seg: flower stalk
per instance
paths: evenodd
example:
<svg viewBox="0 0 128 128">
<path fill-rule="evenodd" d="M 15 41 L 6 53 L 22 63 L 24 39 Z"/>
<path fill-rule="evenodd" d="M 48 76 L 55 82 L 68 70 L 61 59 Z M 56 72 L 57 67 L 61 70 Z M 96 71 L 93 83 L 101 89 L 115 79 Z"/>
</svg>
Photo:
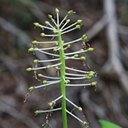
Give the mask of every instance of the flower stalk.
<svg viewBox="0 0 128 128">
<path fill-rule="evenodd" d="M 62 114 L 63 124 L 63 128 L 68 128 L 67 123 L 67 119 L 66 104 L 66 99 L 65 101 L 66 95 L 66 89 L 65 74 L 65 69 L 66 71 L 65 66 L 65 54 L 63 48 L 62 31 L 61 33 L 61 31 L 59 27 L 59 25 L 57 29 L 58 31 L 58 47 L 60 48 L 59 52 L 60 56 L 61 67 L 60 68 L 60 75 L 61 73 L 60 80 L 61 81 L 60 84 L 61 88 L 62 102 Z"/>
</svg>

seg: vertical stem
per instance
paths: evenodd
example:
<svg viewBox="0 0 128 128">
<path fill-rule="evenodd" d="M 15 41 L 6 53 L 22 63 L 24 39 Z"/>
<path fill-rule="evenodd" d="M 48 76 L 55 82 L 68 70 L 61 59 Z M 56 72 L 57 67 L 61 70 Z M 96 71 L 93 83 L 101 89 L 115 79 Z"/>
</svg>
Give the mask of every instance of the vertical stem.
<svg viewBox="0 0 128 128">
<path fill-rule="evenodd" d="M 60 74 L 61 88 L 62 102 L 62 116 L 63 124 L 63 128 L 68 128 L 67 123 L 67 119 L 66 104 L 66 97 L 65 99 L 66 95 L 66 91 L 65 76 L 65 56 L 63 46 L 63 42 L 60 29 L 59 28 L 58 26 L 58 45 L 60 49 L 59 51 L 60 57 L 61 67 Z"/>
</svg>

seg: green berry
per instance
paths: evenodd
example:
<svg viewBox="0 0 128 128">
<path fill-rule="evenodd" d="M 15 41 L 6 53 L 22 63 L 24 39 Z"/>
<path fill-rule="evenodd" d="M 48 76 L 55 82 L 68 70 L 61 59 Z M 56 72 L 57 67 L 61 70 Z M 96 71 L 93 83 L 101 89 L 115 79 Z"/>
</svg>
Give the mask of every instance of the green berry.
<svg viewBox="0 0 128 128">
<path fill-rule="evenodd" d="M 92 86 L 96 86 L 97 83 L 96 82 L 92 82 L 91 85 Z"/>
<path fill-rule="evenodd" d="M 40 61 L 36 59 L 32 62 L 36 64 Z"/>
<path fill-rule="evenodd" d="M 55 12 L 58 13 L 59 13 L 59 9 L 57 8 L 55 8 Z"/>
<path fill-rule="evenodd" d="M 41 36 L 44 37 L 45 35 L 45 33 L 41 33 Z"/>
<path fill-rule="evenodd" d="M 80 25 L 76 25 L 76 28 L 79 29 L 80 29 L 81 26 Z"/>
<path fill-rule="evenodd" d="M 66 84 L 70 83 L 70 80 L 66 80 L 65 82 Z"/>
<path fill-rule="evenodd" d="M 51 16 L 49 13 L 48 18 L 52 19 L 52 14 Z"/>
<path fill-rule="evenodd" d="M 47 80 L 43 80 L 43 84 L 47 84 L 49 82 Z"/>
<path fill-rule="evenodd" d="M 53 29 L 53 33 L 56 34 L 58 33 L 58 30 L 57 29 Z"/>
<path fill-rule="evenodd" d="M 83 41 L 87 40 L 87 35 L 85 34 L 80 38 L 82 38 L 82 42 Z"/>
<path fill-rule="evenodd" d="M 37 41 L 35 40 L 33 41 L 32 42 L 33 45 L 37 44 Z"/>
<path fill-rule="evenodd" d="M 32 68 L 30 67 L 25 70 L 27 71 L 32 71 Z"/>
<path fill-rule="evenodd" d="M 91 77 L 94 77 L 95 73 L 96 72 L 90 71 L 88 75 Z"/>
<path fill-rule="evenodd" d="M 34 86 L 30 86 L 28 89 L 29 92 L 31 92 L 35 89 Z"/>
<path fill-rule="evenodd" d="M 82 20 L 77 20 L 77 23 L 80 24 L 82 23 Z"/>
<path fill-rule="evenodd" d="M 80 59 L 81 60 L 86 60 L 86 57 L 85 56 L 81 56 Z"/>
<path fill-rule="evenodd" d="M 90 52 L 94 51 L 94 48 L 88 48 L 87 51 Z"/>
<path fill-rule="evenodd" d="M 36 22 L 33 24 L 37 27 L 39 27 L 41 25 L 37 22 Z"/>
<path fill-rule="evenodd" d="M 53 102 L 49 102 L 48 104 L 51 108 L 53 106 Z"/>
<path fill-rule="evenodd" d="M 49 25 L 49 21 L 45 21 L 45 24 L 48 25 Z"/>
<path fill-rule="evenodd" d="M 34 50 L 34 48 L 30 48 L 29 47 L 28 52 L 33 52 Z"/>
<path fill-rule="evenodd" d="M 77 108 L 79 109 L 77 110 L 82 111 L 82 108 L 80 107 Z"/>
<path fill-rule="evenodd" d="M 70 19 L 66 19 L 68 20 L 65 22 L 69 23 L 70 21 Z"/>
<path fill-rule="evenodd" d="M 38 77 L 43 77 L 43 75 L 42 74 L 38 74 Z"/>
<path fill-rule="evenodd" d="M 73 10 L 69 10 L 67 14 L 69 16 L 73 14 L 74 13 L 75 13 Z"/>
<path fill-rule="evenodd" d="M 36 116 L 40 113 L 37 109 L 34 113 Z"/>
<path fill-rule="evenodd" d="M 75 58 L 78 57 L 78 54 L 75 54 L 74 56 Z"/>
</svg>

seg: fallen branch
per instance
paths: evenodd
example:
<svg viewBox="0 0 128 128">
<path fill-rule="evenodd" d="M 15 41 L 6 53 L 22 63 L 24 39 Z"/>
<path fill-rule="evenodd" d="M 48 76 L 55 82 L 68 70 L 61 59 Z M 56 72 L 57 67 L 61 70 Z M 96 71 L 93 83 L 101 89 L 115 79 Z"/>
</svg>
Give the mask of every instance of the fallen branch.
<svg viewBox="0 0 128 128">
<path fill-rule="evenodd" d="M 0 24 L 1 28 L 2 28 L 8 32 L 16 36 L 21 40 L 22 44 L 27 45 L 28 45 L 29 42 L 31 42 L 31 38 L 24 32 L 13 24 L 1 17 L 0 18 Z"/>
<path fill-rule="evenodd" d="M 101 32 L 102 29 L 106 26 L 108 22 L 107 23 L 107 18 L 105 14 L 103 17 L 92 26 L 92 28 L 90 28 L 87 32 L 88 38 L 91 39 L 95 36 L 100 32 Z"/>
<path fill-rule="evenodd" d="M 117 30 L 118 26 L 116 17 L 115 6 L 115 1 L 113 0 L 104 0 L 104 7 L 105 13 L 107 17 L 108 23 L 107 29 L 108 45 L 109 49 L 108 53 L 109 51 L 109 56 L 108 60 L 104 66 L 102 71 L 104 74 L 108 74 L 108 75 L 117 77 L 120 82 L 121 82 L 124 89 L 128 94 L 128 88 L 127 84 L 128 82 L 128 78 L 124 68 L 123 67 L 123 66 L 120 60 L 120 52 L 119 52 L 120 50 L 118 34 L 118 28 Z"/>
<path fill-rule="evenodd" d="M 18 111 L 13 107 L 11 107 L 8 103 L 7 105 L 4 101 L 0 100 L 0 111 L 3 112 L 7 113 L 11 116 L 23 123 L 25 124 L 30 128 L 40 128 L 33 120 L 28 117 L 24 115 Z"/>
<path fill-rule="evenodd" d="M 128 26 L 126 26 L 118 24 L 119 33 L 124 35 L 128 35 Z"/>
</svg>

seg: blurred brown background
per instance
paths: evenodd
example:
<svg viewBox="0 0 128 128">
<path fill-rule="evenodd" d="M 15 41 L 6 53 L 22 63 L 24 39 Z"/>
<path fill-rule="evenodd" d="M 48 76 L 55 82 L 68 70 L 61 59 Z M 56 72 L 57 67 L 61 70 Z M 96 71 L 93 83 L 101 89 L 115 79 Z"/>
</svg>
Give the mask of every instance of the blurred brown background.
<svg viewBox="0 0 128 128">
<path fill-rule="evenodd" d="M 27 50 L 30 46 L 32 40 L 41 39 L 39 30 L 34 28 L 33 23 L 38 21 L 38 22 L 42 23 L 46 20 L 49 13 L 52 14 L 55 7 L 58 7 L 61 11 L 61 18 L 65 15 L 67 10 L 73 10 L 77 13 L 71 18 L 72 22 L 77 19 L 81 19 L 84 21 L 81 33 L 75 33 L 64 38 L 79 37 L 82 33 L 86 32 L 89 38 L 89 44 L 96 49 L 92 54 L 89 55 L 88 63 L 93 70 L 97 71 L 97 79 L 98 83 L 96 88 L 79 88 L 69 89 L 68 92 L 69 98 L 84 108 L 84 114 L 86 119 L 89 123 L 89 128 L 100 128 L 98 121 L 99 119 L 103 119 L 111 121 L 119 125 L 124 128 L 128 128 L 128 58 L 128 0 L 0 0 L 0 128 L 39 128 L 44 121 L 45 123 L 45 115 L 42 115 L 35 117 L 33 113 L 34 110 L 40 108 L 47 109 L 48 107 L 47 103 L 59 93 L 59 88 L 55 87 L 51 88 L 46 88 L 39 91 L 36 91 L 31 94 L 27 94 L 27 90 L 28 86 L 33 85 L 38 82 L 33 77 L 33 73 L 28 73 L 25 71 L 26 67 L 30 66 L 34 55 L 28 54 Z M 61 128 L 61 112 L 55 112 L 49 119 L 50 123 L 45 128 Z M 69 124 L 70 128 L 81 128 L 80 124 L 69 116 Z M 75 111 L 76 115 L 83 119 L 85 118 Z M 24 103 L 25 96 L 27 101 Z"/>
</svg>

